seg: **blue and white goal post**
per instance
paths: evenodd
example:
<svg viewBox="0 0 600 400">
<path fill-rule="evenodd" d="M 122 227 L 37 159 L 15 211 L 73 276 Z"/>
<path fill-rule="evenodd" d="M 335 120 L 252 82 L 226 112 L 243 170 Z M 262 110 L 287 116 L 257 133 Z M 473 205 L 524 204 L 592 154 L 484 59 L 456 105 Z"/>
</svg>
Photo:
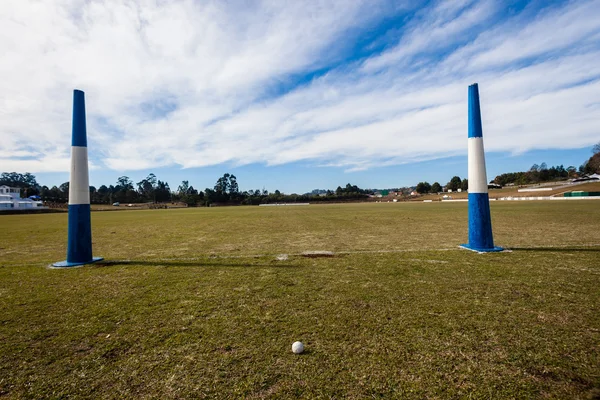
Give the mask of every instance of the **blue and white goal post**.
<svg viewBox="0 0 600 400">
<path fill-rule="evenodd" d="M 88 162 L 87 136 L 84 91 L 74 90 L 73 105 L 71 161 L 69 192 L 67 259 L 53 264 L 54 267 L 72 267 L 100 261 L 102 257 L 93 257 L 92 252 L 91 219 Z"/>
<path fill-rule="evenodd" d="M 505 249 L 494 246 L 491 219 L 483 139 L 478 84 L 476 83 L 469 86 L 468 91 L 468 197 L 469 219 L 469 243 L 460 246 L 478 252 L 497 252 Z"/>
</svg>

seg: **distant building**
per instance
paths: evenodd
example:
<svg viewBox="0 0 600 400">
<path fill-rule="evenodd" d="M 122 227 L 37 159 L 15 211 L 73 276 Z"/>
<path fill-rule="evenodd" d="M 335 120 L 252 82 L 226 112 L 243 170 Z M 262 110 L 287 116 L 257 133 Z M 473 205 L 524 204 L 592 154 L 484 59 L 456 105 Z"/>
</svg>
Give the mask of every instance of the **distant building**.
<svg viewBox="0 0 600 400">
<path fill-rule="evenodd" d="M 24 209 L 41 208 L 43 204 L 41 201 L 34 200 L 30 198 L 20 198 L 20 188 L 15 188 L 4 185 L 0 186 L 0 210 L 15 209 Z"/>
<path fill-rule="evenodd" d="M 582 175 L 582 176 L 578 178 L 573 180 L 573 182 L 592 181 L 596 181 L 600 180 L 600 174 L 594 174 L 590 175 Z"/>
</svg>

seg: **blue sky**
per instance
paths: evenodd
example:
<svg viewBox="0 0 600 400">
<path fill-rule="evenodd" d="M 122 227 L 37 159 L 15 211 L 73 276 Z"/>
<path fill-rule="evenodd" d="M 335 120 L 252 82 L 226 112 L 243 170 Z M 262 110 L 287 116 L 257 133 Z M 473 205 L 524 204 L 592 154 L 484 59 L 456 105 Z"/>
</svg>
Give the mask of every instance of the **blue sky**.
<svg viewBox="0 0 600 400">
<path fill-rule="evenodd" d="M 11 0 L 0 2 L 0 71 L 5 78 L 0 83 L 0 171 L 33 172 L 42 184 L 57 185 L 68 180 L 72 90 L 76 88 L 86 91 L 91 185 L 114 184 L 119 176 L 128 175 L 136 183 L 152 171 L 174 189 L 185 179 L 198 189 L 210 188 L 225 171 L 236 174 L 242 190 L 263 188 L 298 193 L 350 183 L 372 188 L 409 186 L 423 180 L 445 184 L 454 174 L 466 178 L 467 86 L 479 82 L 489 179 L 500 173 L 527 169 L 533 164 L 578 166 L 591 156 L 590 149 L 600 138 L 600 1 L 430 1 L 424 2 L 372 0 L 291 2 L 271 1 L 182 1 L 160 2 L 154 0 L 96 1 L 57 0 L 46 2 Z"/>
</svg>

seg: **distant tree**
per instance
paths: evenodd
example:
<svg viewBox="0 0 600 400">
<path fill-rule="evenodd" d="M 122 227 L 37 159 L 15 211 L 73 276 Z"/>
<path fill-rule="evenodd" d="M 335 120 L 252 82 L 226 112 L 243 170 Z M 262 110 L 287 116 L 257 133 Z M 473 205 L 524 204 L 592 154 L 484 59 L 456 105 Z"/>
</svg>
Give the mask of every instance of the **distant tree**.
<svg viewBox="0 0 600 400">
<path fill-rule="evenodd" d="M 180 196 L 184 196 L 186 195 L 189 188 L 189 181 L 185 180 L 184 180 L 179 186 L 177 191 Z"/>
<path fill-rule="evenodd" d="M 108 187 L 105 185 L 101 185 L 97 190 L 94 197 L 90 200 L 93 200 L 93 203 L 108 203 L 108 195 L 109 195 L 108 191 Z"/>
<path fill-rule="evenodd" d="M 587 174 L 589 174 L 600 173 L 600 153 L 596 153 L 585 162 L 580 168 L 580 173 Z"/>
<path fill-rule="evenodd" d="M 69 191 L 69 182 L 64 182 L 59 186 L 59 190 L 64 194 L 68 195 Z"/>
<path fill-rule="evenodd" d="M 447 188 L 453 191 L 455 191 L 459 188 L 461 187 L 461 179 L 459 176 L 455 176 L 448 182 L 447 187 Z"/>
<path fill-rule="evenodd" d="M 205 194 L 204 198 L 205 200 L 205 205 L 207 206 L 211 204 L 212 202 L 216 201 L 216 194 L 214 190 L 209 188 L 206 188 L 204 192 Z"/>
<path fill-rule="evenodd" d="M 137 183 L 138 189 L 138 193 L 147 201 L 149 200 L 156 201 L 154 195 L 155 187 L 156 189 L 157 180 L 156 176 L 151 172 L 146 178 L 141 181 Z"/>
<path fill-rule="evenodd" d="M 563 167 L 565 166 L 561 164 L 560 166 L 552 167 L 550 168 L 551 174 L 554 177 L 564 177 L 568 176 L 568 171 Z"/>
<path fill-rule="evenodd" d="M 12 187 L 20 188 L 21 196 L 26 197 L 39 194 L 41 187 L 37 182 L 35 176 L 27 172 L 23 174 L 15 172 L 3 172 L 0 176 L 0 185 L 6 185 Z"/>
<path fill-rule="evenodd" d="M 231 201 L 235 201 L 239 200 L 239 187 L 237 182 L 237 178 L 233 174 L 225 173 L 222 177 L 218 179 L 214 187 L 215 197 L 214 201 L 223 202 Z"/>
<path fill-rule="evenodd" d="M 434 193 L 438 193 L 442 191 L 442 187 L 441 186 L 438 182 L 434 182 L 431 186 L 431 192 Z"/>
<path fill-rule="evenodd" d="M 460 187 L 462 191 L 467 191 L 468 189 L 468 181 L 467 179 L 463 179 L 461 182 L 461 186 Z"/>
<path fill-rule="evenodd" d="M 362 191 L 356 185 L 352 185 L 349 183 L 348 182 L 345 188 L 345 192 L 348 193 L 359 193 Z"/>
<path fill-rule="evenodd" d="M 229 188 L 229 181 L 230 175 L 229 173 L 225 173 L 222 177 L 218 179 L 214 187 L 214 191 L 219 195 L 221 196 L 225 196 L 228 192 Z"/>
<path fill-rule="evenodd" d="M 595 153 L 588 161 L 588 165 L 594 173 L 600 173 L 600 153 Z"/>
<path fill-rule="evenodd" d="M 114 198 L 116 192 L 117 194 L 117 189 L 115 186 L 111 185 L 109 185 L 108 190 L 108 203 L 111 204 L 112 204 L 115 199 Z"/>
<path fill-rule="evenodd" d="M 122 176 L 117 179 L 117 183 L 112 194 L 112 200 L 119 202 L 136 202 L 138 195 L 134 189 L 133 181 L 129 177 L 125 176 Z"/>
<path fill-rule="evenodd" d="M 239 187 L 238 185 L 236 176 L 232 174 L 230 174 L 229 179 L 229 191 L 230 197 L 232 196 L 236 196 L 239 192 Z"/>
<path fill-rule="evenodd" d="M 36 180 L 35 176 L 27 172 L 22 176 L 23 183 L 29 187 L 38 187 L 39 185 Z"/>
<path fill-rule="evenodd" d="M 196 206 L 203 196 L 200 196 L 197 190 L 193 186 L 189 186 L 188 181 L 182 181 L 182 184 L 178 188 L 178 193 L 180 200 L 184 202 L 189 206 Z"/>
<path fill-rule="evenodd" d="M 37 182 L 35 176 L 27 172 L 23 174 L 15 172 L 3 172 L 0 176 L 0 185 L 6 185 L 11 187 L 28 188 L 39 188 L 40 186 Z"/>
<path fill-rule="evenodd" d="M 600 173 L 600 142 L 599 142 L 593 146 L 592 151 L 593 155 L 585 162 L 579 167 L 579 174 L 587 174 Z"/>
<path fill-rule="evenodd" d="M 55 186 L 53 186 L 49 191 L 49 200 L 55 202 L 66 202 L 68 199 L 68 187 L 67 185 L 66 192 L 62 190 Z"/>
<path fill-rule="evenodd" d="M 157 202 L 163 202 L 170 201 L 171 199 L 171 192 L 168 184 L 169 183 L 158 180 L 154 191 L 154 201 Z"/>
<path fill-rule="evenodd" d="M 430 193 L 432 187 L 431 186 L 428 182 L 419 182 L 416 187 L 416 191 L 420 194 Z"/>
<path fill-rule="evenodd" d="M 533 164 L 529 171 L 527 172 L 524 183 L 535 183 L 540 181 L 540 171 L 542 170 L 541 166 L 537 164 Z M 545 166 L 545 162 L 541 164 Z"/>
<path fill-rule="evenodd" d="M 40 188 L 40 192 L 39 194 L 42 200 L 45 201 L 52 201 L 51 198 L 51 194 L 50 190 L 47 186 L 43 186 Z"/>
<path fill-rule="evenodd" d="M 125 176 L 122 176 L 117 179 L 118 186 L 120 186 L 121 190 L 127 191 L 128 190 L 132 190 L 134 189 L 133 182 L 129 177 Z"/>
<path fill-rule="evenodd" d="M 105 202 L 103 201 L 103 196 L 98 189 L 94 186 L 90 186 L 90 203 L 93 204 L 97 204 Z"/>
</svg>

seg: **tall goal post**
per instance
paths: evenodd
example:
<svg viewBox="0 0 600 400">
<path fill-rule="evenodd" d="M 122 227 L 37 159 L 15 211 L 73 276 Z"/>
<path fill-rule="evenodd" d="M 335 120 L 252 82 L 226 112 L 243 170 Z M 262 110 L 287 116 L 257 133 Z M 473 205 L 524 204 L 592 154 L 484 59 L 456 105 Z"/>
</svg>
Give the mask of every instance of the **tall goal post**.
<svg viewBox="0 0 600 400">
<path fill-rule="evenodd" d="M 85 103 L 84 92 L 80 90 L 74 90 L 73 101 L 72 134 L 70 179 L 69 189 L 68 220 L 67 259 L 53 264 L 54 267 L 71 267 L 88 264 L 102 260 L 102 257 L 93 257 L 92 252 L 91 221 L 88 162 Z"/>
<path fill-rule="evenodd" d="M 474 83 L 468 87 L 468 197 L 469 219 L 469 243 L 460 246 L 478 252 L 494 252 L 503 251 L 501 247 L 494 246 L 489 199 L 482 128 L 478 84 Z"/>
</svg>

